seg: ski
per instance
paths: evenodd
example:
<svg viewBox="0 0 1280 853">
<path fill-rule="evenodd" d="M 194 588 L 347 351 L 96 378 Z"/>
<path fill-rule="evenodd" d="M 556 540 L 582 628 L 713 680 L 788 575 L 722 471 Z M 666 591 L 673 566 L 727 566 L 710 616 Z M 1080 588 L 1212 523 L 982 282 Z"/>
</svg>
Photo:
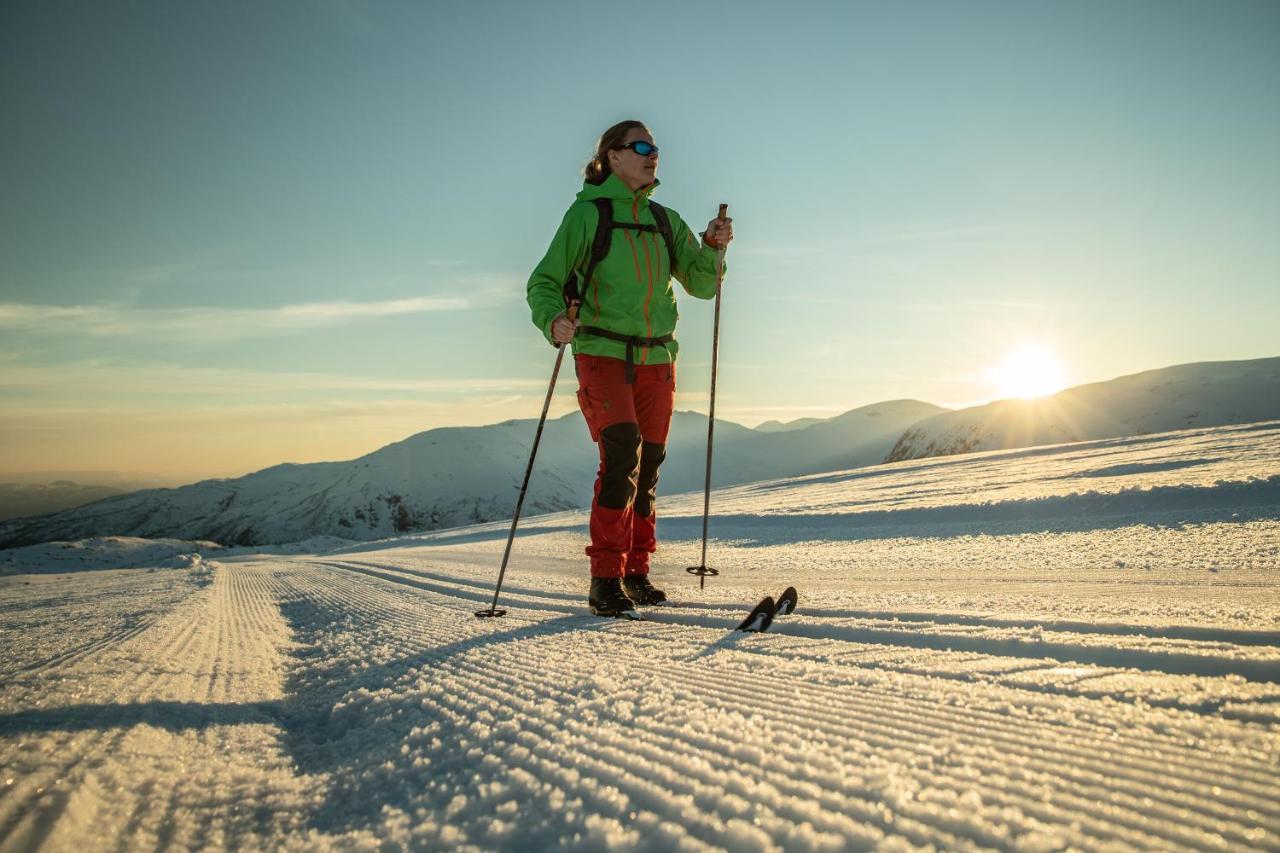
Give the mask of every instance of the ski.
<svg viewBox="0 0 1280 853">
<path fill-rule="evenodd" d="M 771 625 L 776 612 L 776 605 L 774 599 L 770 596 L 766 596 L 757 604 L 743 621 L 737 626 L 736 630 L 746 632 L 766 632 Z"/>
<path fill-rule="evenodd" d="M 788 587 L 780 595 L 776 601 L 771 597 L 767 596 L 759 602 L 737 628 L 738 631 L 763 633 L 768 630 L 777 616 L 786 616 L 794 611 L 798 601 L 798 593 L 794 587 Z"/>
<path fill-rule="evenodd" d="M 798 595 L 796 589 L 792 586 L 783 591 L 776 600 L 776 609 L 775 616 L 785 616 L 795 611 L 798 601 Z"/>
<path fill-rule="evenodd" d="M 797 590 L 793 587 L 787 587 L 776 600 L 768 595 L 760 601 L 755 606 L 735 629 L 742 632 L 762 633 L 768 630 L 777 616 L 785 616 L 793 613 L 797 604 Z M 642 610 L 620 611 L 615 614 L 592 614 L 608 618 L 614 618 L 633 621 L 650 621 L 650 615 Z M 669 599 L 657 604 L 646 606 L 646 610 L 651 608 L 654 610 L 675 609 L 680 606 Z"/>
</svg>

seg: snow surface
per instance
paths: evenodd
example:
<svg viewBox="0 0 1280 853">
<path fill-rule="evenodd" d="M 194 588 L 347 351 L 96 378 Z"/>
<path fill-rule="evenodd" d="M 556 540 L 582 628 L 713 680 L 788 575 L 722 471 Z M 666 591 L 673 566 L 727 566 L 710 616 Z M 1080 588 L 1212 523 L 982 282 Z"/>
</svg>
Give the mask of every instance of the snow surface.
<svg viewBox="0 0 1280 853">
<path fill-rule="evenodd" d="M 1280 846 L 1280 421 L 1115 440 L 923 460 L 735 487 L 715 494 L 709 563 L 722 571 L 702 593 L 683 569 L 699 560 L 701 496 L 664 500 L 654 579 L 682 602 L 639 623 L 594 619 L 584 612 L 586 516 L 578 511 L 527 519 L 514 549 L 498 620 L 471 615 L 490 601 L 508 525 L 497 523 L 371 543 L 320 541 L 271 553 L 119 539 L 0 552 L 0 785 L 0 848 L 277 847 L 327 848 L 748 850 L 937 849 L 1275 849 Z M 801 608 L 763 636 L 729 630 L 756 598 L 798 585 Z"/>
</svg>

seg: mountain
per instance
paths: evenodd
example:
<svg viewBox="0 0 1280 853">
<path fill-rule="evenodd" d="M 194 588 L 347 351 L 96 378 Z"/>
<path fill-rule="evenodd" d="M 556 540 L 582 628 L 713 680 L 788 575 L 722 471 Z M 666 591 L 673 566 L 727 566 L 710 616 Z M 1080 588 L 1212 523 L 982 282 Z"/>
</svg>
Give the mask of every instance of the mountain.
<svg viewBox="0 0 1280 853">
<path fill-rule="evenodd" d="M 184 485 L 199 478 L 194 475 L 183 475 L 179 473 L 159 474 L 152 472 L 108 470 L 33 470 L 4 473 L 0 486 L 0 521 L 16 518 L 43 515 L 92 503 L 111 496 L 128 494 L 144 489 Z"/>
<path fill-rule="evenodd" d="M 805 428 L 821 422 L 825 419 L 818 418 L 807 417 L 785 422 L 774 420 L 766 421 L 757 425 L 754 429 L 760 432 L 782 432 Z"/>
<path fill-rule="evenodd" d="M 17 517 L 48 513 L 84 505 L 112 496 L 128 493 L 130 489 L 100 485 L 87 485 L 65 480 L 60 480 L 48 483 L 0 483 L 0 521 Z"/>
<path fill-rule="evenodd" d="M 240 478 L 209 480 L 183 487 L 140 491 L 37 517 L 0 521 L 0 548 L 111 535 L 215 541 L 227 545 L 277 545 L 323 535 L 362 540 L 508 518 L 512 515 L 536 425 L 534 420 L 512 420 L 492 426 L 428 430 L 351 461 L 279 465 Z M 753 430 L 721 419 L 716 424 L 713 485 L 719 487 L 931 456 L 1099 439 L 1280 418 L 1280 357 L 1258 360 L 1181 365 L 1076 387 L 1036 401 L 1007 400 L 953 412 L 913 400 L 887 401 L 803 426 L 794 423 Z M 529 515 L 588 506 L 598 459 L 577 412 L 547 423 L 525 507 Z M 705 479 L 706 416 L 680 411 L 674 417 L 659 489 L 662 494 L 701 490 Z"/>
<path fill-rule="evenodd" d="M 140 491 L 44 516 L 0 522 L 0 549 L 104 535 L 207 540 L 229 545 L 276 545 L 322 535 L 364 540 L 512 517 L 537 421 L 515 420 L 489 426 L 428 430 L 351 461 L 278 465 L 240 478 L 209 480 L 178 488 Z M 884 457 L 906 426 L 944 410 L 927 403 L 899 400 L 863 407 L 803 429 L 765 434 L 725 420 L 716 422 L 713 484 L 719 486 L 874 464 Z M 575 412 L 546 423 L 524 511 L 528 515 L 589 506 L 598 458 L 579 413 Z M 707 416 L 678 411 L 674 418 L 659 489 L 664 495 L 704 488 Z"/>
<path fill-rule="evenodd" d="M 1255 360 L 1195 363 L 1158 369 L 1075 387 L 1038 400 L 1005 400 L 936 415 L 907 429 L 884 461 L 888 462 L 989 450 L 1064 443 L 1276 419 L 1280 419 L 1280 357 Z"/>
</svg>

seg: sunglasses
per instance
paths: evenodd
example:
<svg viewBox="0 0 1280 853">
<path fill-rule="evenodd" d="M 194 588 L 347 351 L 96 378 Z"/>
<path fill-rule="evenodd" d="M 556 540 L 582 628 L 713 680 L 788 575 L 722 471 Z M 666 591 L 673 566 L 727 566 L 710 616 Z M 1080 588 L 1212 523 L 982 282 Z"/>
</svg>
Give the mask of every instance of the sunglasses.
<svg viewBox="0 0 1280 853">
<path fill-rule="evenodd" d="M 619 146 L 618 149 L 629 149 L 641 156 L 647 156 L 651 154 L 657 154 L 659 150 L 657 146 L 644 141 L 632 141 Z"/>
</svg>

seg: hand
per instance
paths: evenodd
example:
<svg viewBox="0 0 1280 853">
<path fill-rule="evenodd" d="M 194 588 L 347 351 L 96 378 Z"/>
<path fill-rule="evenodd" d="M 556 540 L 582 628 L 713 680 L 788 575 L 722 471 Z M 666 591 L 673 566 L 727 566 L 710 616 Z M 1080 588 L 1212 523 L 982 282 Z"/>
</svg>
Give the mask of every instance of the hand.
<svg viewBox="0 0 1280 853">
<path fill-rule="evenodd" d="M 708 225 L 704 235 L 704 241 L 710 247 L 717 250 L 726 248 L 733 238 L 732 217 L 723 219 L 713 219 Z"/>
<path fill-rule="evenodd" d="M 566 314 L 562 314 L 553 321 L 552 330 L 552 336 L 554 341 L 559 344 L 569 343 L 575 335 L 579 324 L 578 319 L 570 319 Z"/>
</svg>

